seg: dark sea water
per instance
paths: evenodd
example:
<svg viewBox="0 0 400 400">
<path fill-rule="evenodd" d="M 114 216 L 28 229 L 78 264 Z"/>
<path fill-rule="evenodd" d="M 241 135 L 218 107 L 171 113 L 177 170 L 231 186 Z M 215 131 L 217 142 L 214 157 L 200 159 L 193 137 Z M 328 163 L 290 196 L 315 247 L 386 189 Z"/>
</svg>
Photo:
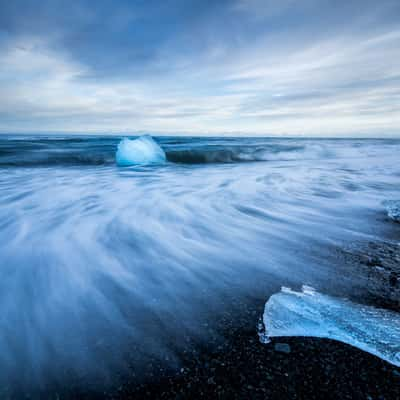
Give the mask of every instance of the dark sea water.
<svg viewBox="0 0 400 400">
<path fill-rule="evenodd" d="M 44 387 L 49 383 L 62 384 L 70 379 L 85 385 L 112 382 L 127 371 L 139 375 L 150 360 L 157 359 L 172 368 L 179 368 L 178 349 L 190 342 L 205 342 L 215 335 L 214 323 L 236 298 L 259 295 L 266 299 L 283 285 L 295 288 L 306 283 L 326 293 L 362 298 L 362 289 L 340 265 L 327 256 L 327 249 L 356 241 L 382 238 L 387 223 L 382 201 L 400 198 L 400 140 L 353 140 L 214 138 L 155 138 L 166 153 L 168 163 L 156 166 L 118 167 L 115 162 L 115 153 L 120 137 L 36 137 L 2 135 L 0 139 L 0 380 L 2 393 L 12 393 L 15 387 Z"/>
</svg>

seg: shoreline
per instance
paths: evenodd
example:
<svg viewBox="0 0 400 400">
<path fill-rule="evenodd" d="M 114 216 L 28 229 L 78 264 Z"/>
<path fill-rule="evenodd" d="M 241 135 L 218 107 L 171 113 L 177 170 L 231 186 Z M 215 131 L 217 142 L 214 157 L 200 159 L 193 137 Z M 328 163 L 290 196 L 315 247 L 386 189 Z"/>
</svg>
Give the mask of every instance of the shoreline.
<svg viewBox="0 0 400 400">
<path fill-rule="evenodd" d="M 218 351 L 213 351 L 204 346 L 196 359 L 182 355 L 182 365 L 181 372 L 173 376 L 154 380 L 136 386 L 126 382 L 118 388 L 117 393 L 110 394 L 110 398 L 124 399 L 129 398 L 158 398 L 162 399 L 179 398 L 190 398 L 263 399 L 267 398 L 330 399 L 400 399 L 400 368 L 349 345 L 329 339 L 295 337 L 273 338 L 270 343 L 264 344 L 260 343 L 256 329 L 257 319 L 254 314 L 261 317 L 266 300 L 254 299 L 247 304 L 243 304 L 244 308 L 240 313 L 242 319 L 238 327 L 228 327 L 223 333 L 225 341 Z M 390 239 L 370 240 L 360 242 L 353 246 L 342 248 L 342 259 L 351 272 L 360 276 L 368 289 L 368 297 L 365 301 L 378 308 L 386 308 L 396 311 L 400 311 L 400 258 L 399 225 L 389 222 Z"/>
<path fill-rule="evenodd" d="M 39 393 L 25 393 L 25 398 L 90 399 L 185 399 L 189 398 L 224 399 L 400 399 L 400 368 L 349 345 L 329 339 L 294 337 L 273 338 L 270 343 L 262 344 L 259 339 L 257 329 L 258 320 L 263 314 L 266 299 L 258 293 L 247 297 L 237 297 L 217 320 L 215 329 L 206 342 L 199 342 L 189 337 L 187 343 L 175 348 L 179 367 L 175 371 L 160 360 L 149 360 L 138 373 L 133 365 L 127 373 L 121 374 L 117 384 L 106 388 L 92 383 L 90 387 L 76 381 L 65 385 L 48 387 Z M 391 223 L 384 234 L 374 239 L 358 240 L 348 244 L 325 249 L 340 267 L 338 275 L 344 271 L 362 288 L 365 296 L 361 298 L 356 286 L 351 296 L 366 304 L 395 311 L 400 311 L 400 259 L 399 224 Z"/>
<path fill-rule="evenodd" d="M 83 399 L 105 398 L 110 399 L 184 399 L 189 398 L 220 399 L 393 399 L 400 398 L 400 368 L 349 345 L 329 339 L 295 337 L 273 338 L 270 343 L 262 344 L 259 340 L 256 327 L 258 317 L 262 315 L 266 299 L 253 298 L 240 303 L 240 313 L 228 315 L 224 321 L 225 327 L 222 333 L 224 340 L 221 344 L 201 344 L 192 352 L 181 351 L 178 355 L 181 362 L 180 371 L 173 373 L 160 369 L 159 375 L 155 366 L 153 375 L 142 383 L 138 383 L 136 379 L 125 379 L 115 389 L 101 393 L 80 392 L 68 393 L 65 398 L 72 398 L 78 396 Z M 400 266 L 396 261 L 400 255 L 400 246 L 383 240 L 373 243 L 365 242 L 366 247 L 358 247 L 359 252 L 342 249 L 348 264 L 353 264 L 353 272 L 357 274 L 362 271 L 371 289 L 371 298 L 365 300 L 377 307 L 396 309 L 398 304 L 382 296 L 375 296 L 376 292 L 386 285 L 388 292 L 398 294 L 399 286 L 398 281 L 387 279 L 391 273 L 399 274 Z M 378 260 L 383 269 L 370 273 Z"/>
</svg>

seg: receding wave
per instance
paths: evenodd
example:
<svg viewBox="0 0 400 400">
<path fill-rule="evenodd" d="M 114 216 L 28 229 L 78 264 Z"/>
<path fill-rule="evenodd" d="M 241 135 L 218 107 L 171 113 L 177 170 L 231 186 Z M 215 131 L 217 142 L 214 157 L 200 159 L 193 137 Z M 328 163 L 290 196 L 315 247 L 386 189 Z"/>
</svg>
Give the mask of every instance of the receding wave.
<svg viewBox="0 0 400 400">
<path fill-rule="evenodd" d="M 360 302 L 366 294 L 396 306 L 398 288 L 390 283 L 396 254 L 385 253 L 390 261 L 386 264 L 380 252 L 376 266 L 368 266 L 368 274 L 383 277 L 373 281 L 359 273 L 362 266 L 350 273 L 353 261 L 344 262 L 344 254 L 359 265 L 358 256 L 343 251 L 341 244 L 373 239 L 388 229 L 391 236 L 397 227 L 384 218 L 383 199 L 400 200 L 398 158 L 400 143 L 344 141 L 206 138 L 155 138 L 170 160 L 167 167 L 152 166 L 135 170 L 117 167 L 114 156 L 121 138 L 96 137 L 84 140 L 29 138 L 0 140 L 0 161 L 2 165 L 49 166 L 44 170 L 32 168 L 0 168 L 0 398 L 25 397 L 35 398 L 35 390 L 83 387 L 81 394 L 90 392 L 90 387 L 117 386 L 127 378 L 140 382 L 142 375 L 162 377 L 166 369 L 180 370 L 180 355 L 198 358 L 197 348 L 217 349 L 226 329 L 244 324 L 247 299 L 264 299 L 278 292 L 281 285 L 297 288 L 304 282 L 341 298 L 351 295 L 353 302 Z M 197 166 L 172 162 L 208 162 Z M 360 251 L 360 260 L 368 260 L 369 254 Z M 231 161 L 238 164 L 209 164 Z M 88 168 L 71 165 L 97 165 Z"/>
</svg>

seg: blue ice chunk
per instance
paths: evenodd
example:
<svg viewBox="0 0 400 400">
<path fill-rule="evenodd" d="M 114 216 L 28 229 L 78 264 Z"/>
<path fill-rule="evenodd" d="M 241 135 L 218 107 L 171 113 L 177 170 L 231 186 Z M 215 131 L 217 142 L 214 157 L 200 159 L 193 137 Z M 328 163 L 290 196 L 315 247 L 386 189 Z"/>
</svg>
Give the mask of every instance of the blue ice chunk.
<svg viewBox="0 0 400 400">
<path fill-rule="evenodd" d="M 140 165 L 161 164 L 166 163 L 166 155 L 162 148 L 154 141 L 152 137 L 147 134 L 136 139 L 132 140 L 126 138 L 122 139 L 118 146 L 116 154 L 116 159 L 117 165 L 122 166 Z"/>
<path fill-rule="evenodd" d="M 400 222 L 400 200 L 388 200 L 383 203 L 386 208 L 388 216 L 394 221 L 396 222 Z"/>
<path fill-rule="evenodd" d="M 322 294 L 307 286 L 303 286 L 302 291 L 298 292 L 283 287 L 280 292 L 271 296 L 265 306 L 263 318 L 265 332 L 260 336 L 260 340 L 264 343 L 268 342 L 268 338 L 273 337 L 302 336 L 334 339 L 351 345 L 377 356 L 395 365 L 400 367 L 400 314 L 392 311 L 354 303 L 346 299 L 337 298 Z"/>
</svg>

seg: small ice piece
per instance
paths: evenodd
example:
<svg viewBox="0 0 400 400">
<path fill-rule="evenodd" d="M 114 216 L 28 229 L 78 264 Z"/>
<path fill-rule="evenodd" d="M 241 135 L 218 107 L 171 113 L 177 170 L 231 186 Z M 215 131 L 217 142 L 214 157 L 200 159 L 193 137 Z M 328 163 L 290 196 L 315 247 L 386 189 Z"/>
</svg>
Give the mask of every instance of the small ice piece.
<svg viewBox="0 0 400 400">
<path fill-rule="evenodd" d="M 388 200 L 383 202 L 383 203 L 386 208 L 388 216 L 394 221 L 396 222 L 400 222 L 400 200 Z"/>
<path fill-rule="evenodd" d="M 274 347 L 275 351 L 288 354 L 292 351 L 291 350 L 290 345 L 286 343 L 275 343 Z"/>
<path fill-rule="evenodd" d="M 336 298 L 321 294 L 309 287 L 303 287 L 300 293 L 287 288 L 282 288 L 281 292 L 272 295 L 266 303 L 263 318 L 263 323 L 265 328 L 264 339 L 274 337 L 300 336 L 326 338 L 337 340 L 349 344 L 379 357 L 395 365 L 400 367 L 400 314 L 395 312 L 354 303 L 346 299 Z"/>
<path fill-rule="evenodd" d="M 152 137 L 148 135 L 144 135 L 134 140 L 131 140 L 126 138 L 122 139 L 118 146 L 116 154 L 116 161 L 118 166 L 144 165 L 157 164 L 162 164 L 166 162 L 166 155 L 162 148 L 154 141 Z"/>
</svg>

